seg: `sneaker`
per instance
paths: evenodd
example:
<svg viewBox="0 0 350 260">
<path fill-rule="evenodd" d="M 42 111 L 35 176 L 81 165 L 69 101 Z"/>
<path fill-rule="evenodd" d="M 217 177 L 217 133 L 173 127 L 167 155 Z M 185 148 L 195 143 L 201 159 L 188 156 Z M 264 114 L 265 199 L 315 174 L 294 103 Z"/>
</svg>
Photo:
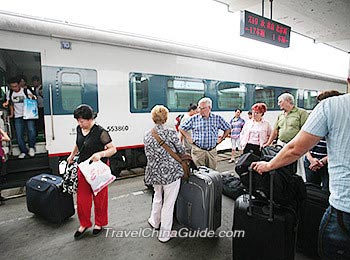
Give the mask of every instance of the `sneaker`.
<svg viewBox="0 0 350 260">
<path fill-rule="evenodd" d="M 233 163 L 234 161 L 234 159 L 231 159 L 227 162 L 229 163 Z"/>
<path fill-rule="evenodd" d="M 21 153 L 18 157 L 20 159 L 21 159 L 25 158 L 26 154 L 25 153 Z"/>
<path fill-rule="evenodd" d="M 30 157 L 34 157 L 35 156 L 35 152 L 34 148 L 29 148 L 29 153 L 28 153 Z"/>
</svg>

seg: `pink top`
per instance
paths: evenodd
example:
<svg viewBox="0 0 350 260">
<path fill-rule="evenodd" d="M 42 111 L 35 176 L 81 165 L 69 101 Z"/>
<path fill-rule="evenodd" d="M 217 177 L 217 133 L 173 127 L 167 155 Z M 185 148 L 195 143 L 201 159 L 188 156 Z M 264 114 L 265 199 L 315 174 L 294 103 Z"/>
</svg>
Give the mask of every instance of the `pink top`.
<svg viewBox="0 0 350 260">
<path fill-rule="evenodd" d="M 243 150 L 247 143 L 258 145 L 262 148 L 263 144 L 267 142 L 271 134 L 271 127 L 268 121 L 266 121 L 263 119 L 259 122 L 255 121 L 252 119 L 253 120 L 248 120 L 244 126 L 241 133 L 241 143 Z"/>
</svg>

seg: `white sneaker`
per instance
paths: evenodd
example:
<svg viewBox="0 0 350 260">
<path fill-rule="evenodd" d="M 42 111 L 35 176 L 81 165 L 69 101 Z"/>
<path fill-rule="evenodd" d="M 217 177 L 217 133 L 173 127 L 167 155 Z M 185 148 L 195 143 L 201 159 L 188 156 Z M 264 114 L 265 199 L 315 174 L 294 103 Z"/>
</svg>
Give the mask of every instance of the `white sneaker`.
<svg viewBox="0 0 350 260">
<path fill-rule="evenodd" d="M 21 159 L 25 158 L 26 154 L 25 153 L 21 153 L 18 157 L 20 159 Z"/>
<path fill-rule="evenodd" d="M 34 157 L 35 156 L 35 152 L 34 148 L 29 148 L 29 153 L 28 153 L 30 157 Z"/>
</svg>

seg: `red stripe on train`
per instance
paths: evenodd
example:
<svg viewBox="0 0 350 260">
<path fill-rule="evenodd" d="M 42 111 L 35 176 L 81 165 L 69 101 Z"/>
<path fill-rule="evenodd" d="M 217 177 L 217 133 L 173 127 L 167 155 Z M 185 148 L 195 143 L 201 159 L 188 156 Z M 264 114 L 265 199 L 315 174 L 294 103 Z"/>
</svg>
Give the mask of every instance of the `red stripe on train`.
<svg viewBox="0 0 350 260">
<path fill-rule="evenodd" d="M 128 146 L 119 147 L 116 147 L 117 150 L 135 149 L 138 148 L 144 148 L 144 145 L 142 144 L 138 145 Z M 60 157 L 69 156 L 70 152 L 64 152 L 62 153 L 57 153 L 49 154 L 49 157 Z"/>
</svg>

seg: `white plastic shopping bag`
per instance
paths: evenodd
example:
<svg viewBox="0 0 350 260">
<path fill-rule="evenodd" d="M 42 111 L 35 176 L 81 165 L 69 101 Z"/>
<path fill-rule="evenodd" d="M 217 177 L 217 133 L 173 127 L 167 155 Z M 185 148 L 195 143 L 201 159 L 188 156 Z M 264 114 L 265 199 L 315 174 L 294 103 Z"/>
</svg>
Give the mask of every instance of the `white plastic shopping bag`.
<svg viewBox="0 0 350 260">
<path fill-rule="evenodd" d="M 29 99 L 30 98 L 25 98 L 24 101 L 23 115 L 23 119 L 37 119 L 39 118 L 38 113 L 38 109 L 37 100 Z"/>
<path fill-rule="evenodd" d="M 111 173 L 110 167 L 108 166 L 100 160 L 95 162 L 90 163 L 90 159 L 80 163 L 78 166 L 80 170 L 83 174 L 86 180 L 90 185 L 91 186 L 95 196 L 97 195 L 99 191 L 100 191 L 114 181 L 116 177 L 113 175 Z"/>
</svg>

